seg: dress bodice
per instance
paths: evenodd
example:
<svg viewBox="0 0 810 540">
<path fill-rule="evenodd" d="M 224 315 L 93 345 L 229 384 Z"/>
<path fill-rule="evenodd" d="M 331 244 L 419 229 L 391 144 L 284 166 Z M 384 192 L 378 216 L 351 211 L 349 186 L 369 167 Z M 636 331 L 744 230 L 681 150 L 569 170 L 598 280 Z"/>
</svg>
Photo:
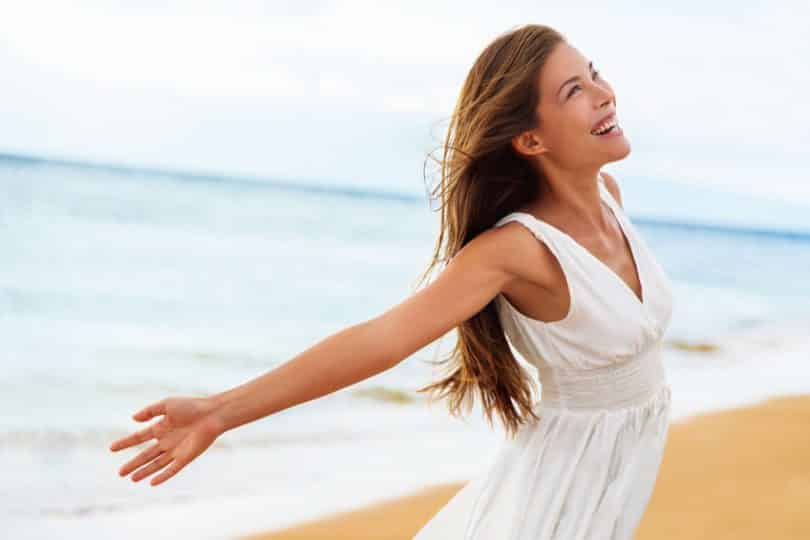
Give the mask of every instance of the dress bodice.
<svg viewBox="0 0 810 540">
<path fill-rule="evenodd" d="M 495 300 L 501 324 L 510 343 L 529 362 L 537 367 L 543 389 L 543 402 L 550 403 L 556 399 L 565 404 L 582 405 L 615 404 L 609 397 L 600 395 L 596 388 L 583 382 L 580 386 L 571 381 L 599 378 L 606 384 L 617 386 L 638 386 L 651 391 L 650 384 L 663 377 L 660 358 L 662 336 L 671 319 L 673 300 L 671 283 L 646 243 L 599 177 L 598 188 L 601 199 L 611 211 L 627 241 L 641 282 L 642 299 L 609 267 L 566 233 L 546 222 L 524 212 L 513 212 L 499 219 L 494 226 L 499 226 L 515 220 L 530 230 L 537 239 L 545 243 L 558 260 L 569 286 L 570 310 L 564 318 L 548 322 L 534 319 L 522 313 L 500 293 Z M 633 399 L 633 388 L 628 388 L 626 395 L 614 395 L 619 404 Z M 633 377 L 643 379 L 636 384 L 628 379 Z M 596 393 L 592 400 L 584 397 Z"/>
</svg>

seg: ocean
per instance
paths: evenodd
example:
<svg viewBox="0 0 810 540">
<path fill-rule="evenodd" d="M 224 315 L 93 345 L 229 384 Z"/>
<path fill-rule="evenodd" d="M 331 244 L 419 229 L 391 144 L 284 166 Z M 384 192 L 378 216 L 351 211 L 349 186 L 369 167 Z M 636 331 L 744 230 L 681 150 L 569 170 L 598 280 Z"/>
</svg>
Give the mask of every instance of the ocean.
<svg viewBox="0 0 810 540">
<path fill-rule="evenodd" d="M 502 431 L 488 427 L 477 406 L 467 419 L 450 418 L 440 403 L 429 408 L 414 390 L 436 377 L 427 362 L 450 350 L 450 333 L 379 376 L 224 434 L 213 447 L 168 482 L 156 487 L 119 478 L 116 470 L 139 450 L 108 451 L 110 442 L 143 426 L 130 419 L 135 410 L 169 395 L 206 395 L 219 392 L 266 372 L 334 332 L 373 317 L 406 298 L 431 256 L 439 215 L 420 193 L 93 165 L 0 155 L 0 363 L 0 467 L 5 474 L 0 496 L 0 530 L 5 538 L 142 538 L 227 538 L 288 524 L 406 492 L 435 482 L 464 480 L 484 468 L 502 440 Z M 675 285 L 676 299 L 665 351 L 676 419 L 777 394 L 810 392 L 810 303 L 806 281 L 810 267 L 810 207 L 649 178 L 621 180 L 625 208 Z"/>
</svg>

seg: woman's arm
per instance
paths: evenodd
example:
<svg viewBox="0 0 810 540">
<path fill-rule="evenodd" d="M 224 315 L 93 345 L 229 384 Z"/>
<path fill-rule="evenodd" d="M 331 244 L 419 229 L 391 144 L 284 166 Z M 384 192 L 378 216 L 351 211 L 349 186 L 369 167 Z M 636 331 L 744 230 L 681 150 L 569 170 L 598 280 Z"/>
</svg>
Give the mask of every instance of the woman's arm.
<svg viewBox="0 0 810 540">
<path fill-rule="evenodd" d="M 244 424 L 331 393 L 385 371 L 438 338 L 482 309 L 514 274 L 513 267 L 517 260 L 515 248 L 527 239 L 513 232 L 493 229 L 480 235 L 460 250 L 447 266 L 432 283 L 373 319 L 351 326 L 329 336 L 269 372 L 239 386 L 210 397 L 215 406 L 215 417 L 220 430 L 224 432 Z"/>
<path fill-rule="evenodd" d="M 132 480 L 137 482 L 160 470 L 150 482 L 154 487 L 172 477 L 207 449 L 225 431 L 310 400 L 323 396 L 387 370 L 481 310 L 511 280 L 518 277 L 542 284 L 547 283 L 551 264 L 545 264 L 540 244 L 529 231 L 518 224 L 508 224 L 503 227 L 487 230 L 466 245 L 431 284 L 374 318 L 351 326 L 329 336 L 269 372 L 241 385 L 209 397 L 172 396 L 148 405 L 133 415 L 134 421 L 145 422 L 160 416 L 159 421 L 113 442 L 109 450 L 116 452 L 153 439 L 154 443 L 119 468 L 119 476 L 132 474 Z"/>
</svg>

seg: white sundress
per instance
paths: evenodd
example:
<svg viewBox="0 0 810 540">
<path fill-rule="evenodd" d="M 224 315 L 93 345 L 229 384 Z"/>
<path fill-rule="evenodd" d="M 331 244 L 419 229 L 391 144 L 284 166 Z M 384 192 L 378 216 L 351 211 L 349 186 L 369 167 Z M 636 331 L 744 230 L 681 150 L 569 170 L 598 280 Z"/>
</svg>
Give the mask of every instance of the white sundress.
<svg viewBox="0 0 810 540">
<path fill-rule="evenodd" d="M 631 540 L 648 505 L 661 463 L 671 416 L 671 394 L 661 357 L 662 336 L 671 319 L 673 297 L 670 281 L 631 222 L 599 178 L 598 191 L 619 225 L 631 249 L 641 285 L 643 302 L 619 275 L 563 231 L 524 212 L 513 212 L 498 220 L 496 227 L 516 219 L 527 228 L 555 254 L 567 279 L 572 304 L 565 318 L 547 323 L 521 314 L 501 293 L 495 297 L 498 314 L 510 345 L 538 370 L 542 399 L 534 403 L 540 420 L 522 425 L 516 439 L 506 439 L 491 465 L 464 485 L 417 533 L 414 540 Z"/>
</svg>

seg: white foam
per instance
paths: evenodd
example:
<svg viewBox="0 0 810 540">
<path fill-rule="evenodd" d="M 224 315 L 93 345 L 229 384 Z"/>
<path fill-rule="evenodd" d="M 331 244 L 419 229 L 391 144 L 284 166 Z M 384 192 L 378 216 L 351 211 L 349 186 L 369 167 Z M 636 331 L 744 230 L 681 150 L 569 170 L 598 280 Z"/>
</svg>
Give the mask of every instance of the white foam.
<svg viewBox="0 0 810 540">
<path fill-rule="evenodd" d="M 58 535 L 64 538 L 168 538 L 189 537 L 205 539 L 225 538 L 279 528 L 411 492 L 436 483 L 465 481 L 485 469 L 502 442 L 502 431 L 489 429 L 477 407 L 466 422 L 451 418 L 436 404 L 432 410 L 411 404 L 412 417 L 400 416 L 386 427 L 402 427 L 351 440 L 341 440 L 313 445 L 288 444 L 258 448 L 242 447 L 210 451 L 169 482 L 155 488 L 115 477 L 115 470 L 127 457 L 117 454 L 71 456 L 76 471 L 68 478 L 61 478 L 72 499 L 83 497 L 96 503 L 94 510 L 86 507 L 83 514 L 32 516 L 9 522 L 10 538 L 38 538 Z M 673 420 L 686 422 L 693 414 L 747 405 L 778 395 L 810 392 L 810 338 L 804 321 L 789 327 L 773 325 L 753 331 L 729 333 L 718 339 L 719 353 L 687 353 L 670 348 L 665 351 L 673 402 Z M 388 418 L 381 412 L 381 423 Z"/>
</svg>

